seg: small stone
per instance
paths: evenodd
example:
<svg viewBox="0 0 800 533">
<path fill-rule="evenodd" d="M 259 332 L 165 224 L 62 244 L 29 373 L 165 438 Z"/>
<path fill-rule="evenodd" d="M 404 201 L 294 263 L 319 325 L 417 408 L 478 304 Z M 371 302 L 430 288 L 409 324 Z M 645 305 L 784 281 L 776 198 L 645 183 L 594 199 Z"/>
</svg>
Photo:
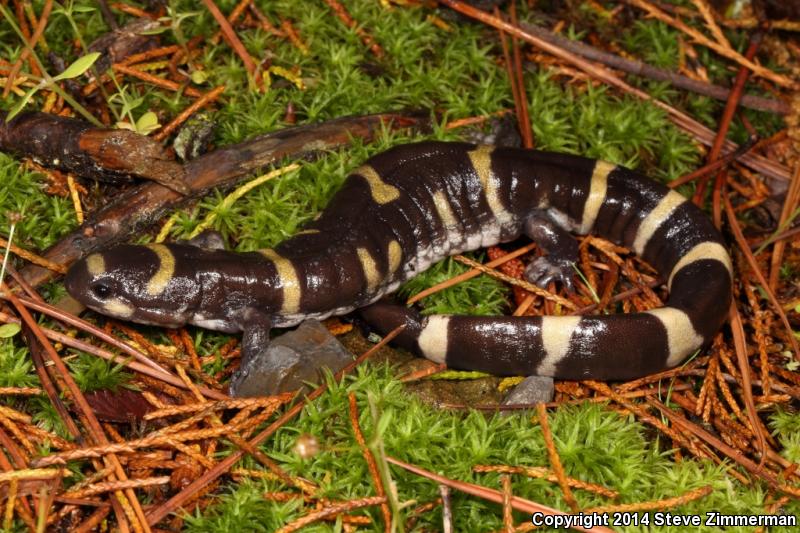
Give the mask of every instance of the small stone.
<svg viewBox="0 0 800 533">
<path fill-rule="evenodd" d="M 352 356 L 332 334 L 317 320 L 307 320 L 295 329 L 272 340 L 267 348 L 251 359 L 246 368 L 241 368 L 233 377 L 229 391 L 232 396 L 243 397 L 274 395 L 299 389 L 305 386 L 308 382 L 319 383 L 323 375 L 320 369 L 327 368 L 335 374 L 353 360 Z"/>
<path fill-rule="evenodd" d="M 503 401 L 502 405 L 514 405 L 544 403 L 552 401 L 554 397 L 554 383 L 553 378 L 544 376 L 529 376 L 513 389 Z"/>
</svg>

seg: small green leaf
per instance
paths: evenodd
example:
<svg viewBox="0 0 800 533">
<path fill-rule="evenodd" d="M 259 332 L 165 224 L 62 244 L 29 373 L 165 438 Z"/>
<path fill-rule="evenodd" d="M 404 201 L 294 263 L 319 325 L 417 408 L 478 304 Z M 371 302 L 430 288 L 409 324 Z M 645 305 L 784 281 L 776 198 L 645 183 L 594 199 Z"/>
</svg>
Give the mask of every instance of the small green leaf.
<svg viewBox="0 0 800 533">
<path fill-rule="evenodd" d="M 757 290 L 762 299 L 765 300 L 769 299 L 769 296 L 765 290 L 762 286 L 758 285 Z"/>
<path fill-rule="evenodd" d="M 54 77 L 52 81 L 57 81 L 65 79 L 70 79 L 78 77 L 84 73 L 94 64 L 101 54 L 98 52 L 93 52 L 79 58 L 60 74 Z"/>
<path fill-rule="evenodd" d="M 27 92 L 23 97 L 10 111 L 7 116 L 5 120 L 7 122 L 11 121 L 16 115 L 20 113 L 25 106 L 30 100 L 38 89 L 40 87 L 34 87 Z"/>
<path fill-rule="evenodd" d="M 124 95 L 122 97 L 123 101 L 123 105 L 121 111 L 122 116 L 128 114 L 139 106 L 144 102 L 144 97 L 129 98 Z"/>
<path fill-rule="evenodd" d="M 95 11 L 95 8 L 88 6 L 73 6 L 71 11 L 78 13 L 84 13 L 91 12 Z"/>
<path fill-rule="evenodd" d="M 8 323 L 0 326 L 0 338 L 8 338 L 12 337 L 18 333 L 21 329 L 19 324 L 12 323 Z"/>
<path fill-rule="evenodd" d="M 195 70 L 191 73 L 190 77 L 193 83 L 198 84 L 204 84 L 207 79 L 207 75 L 204 71 L 200 70 Z"/>
<path fill-rule="evenodd" d="M 142 135 L 146 135 L 160 127 L 157 116 L 153 111 L 148 111 L 139 118 L 136 123 L 136 131 Z"/>
</svg>

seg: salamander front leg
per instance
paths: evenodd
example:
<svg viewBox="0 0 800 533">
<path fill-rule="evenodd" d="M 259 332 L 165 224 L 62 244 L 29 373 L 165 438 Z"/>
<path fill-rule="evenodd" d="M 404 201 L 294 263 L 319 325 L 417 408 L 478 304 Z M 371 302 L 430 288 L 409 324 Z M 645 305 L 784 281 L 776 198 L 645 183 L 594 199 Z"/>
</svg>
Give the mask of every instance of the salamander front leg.
<svg viewBox="0 0 800 533">
<path fill-rule="evenodd" d="M 552 281 L 560 282 L 571 293 L 574 289 L 573 279 L 574 271 L 574 265 L 578 259 L 578 245 L 574 238 L 544 211 L 538 211 L 528 217 L 524 225 L 524 233 L 547 252 L 546 256 L 539 257 L 526 267 L 525 276 L 528 281 L 544 288 Z"/>
<path fill-rule="evenodd" d="M 241 347 L 242 356 L 240 366 L 232 377 L 229 388 L 229 393 L 234 396 L 249 395 L 242 392 L 248 377 L 255 367 L 259 366 L 259 355 L 266 352 L 269 346 L 269 335 L 272 325 L 271 317 L 262 312 L 251 308 L 244 311 L 242 318 L 243 332 Z"/>
<path fill-rule="evenodd" d="M 244 314 L 243 320 L 242 357 L 240 371 L 246 371 L 250 364 L 258 354 L 266 350 L 269 345 L 269 334 L 272 327 L 272 321 L 269 315 L 254 309 L 248 309 Z"/>
</svg>

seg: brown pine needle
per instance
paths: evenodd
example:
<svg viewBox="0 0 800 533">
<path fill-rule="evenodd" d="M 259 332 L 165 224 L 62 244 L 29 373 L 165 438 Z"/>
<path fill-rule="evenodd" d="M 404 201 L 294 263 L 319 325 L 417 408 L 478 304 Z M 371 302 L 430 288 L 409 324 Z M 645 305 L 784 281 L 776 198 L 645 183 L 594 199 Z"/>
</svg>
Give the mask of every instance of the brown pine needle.
<svg viewBox="0 0 800 533">
<path fill-rule="evenodd" d="M 84 215 L 81 203 L 78 189 L 74 178 L 72 174 L 68 172 L 67 177 L 67 183 L 69 190 L 71 199 L 75 210 L 76 218 L 78 225 L 83 224 L 84 219 Z"/>
<path fill-rule="evenodd" d="M 525 475 L 525 476 L 540 479 L 545 479 L 552 482 L 559 482 L 553 471 L 547 469 L 542 467 L 518 466 L 496 465 L 477 465 L 473 467 L 473 471 L 478 472 L 496 472 Z M 570 487 L 583 489 L 614 500 L 620 496 L 618 492 L 596 484 L 585 482 L 574 478 L 566 477 L 567 482 Z"/>
<path fill-rule="evenodd" d="M 785 197 L 777 227 L 780 228 L 785 228 L 791 217 L 793 212 L 797 210 L 800 205 L 800 164 L 798 164 L 795 169 L 794 175 Z M 770 288 L 773 292 L 777 290 L 781 267 L 786 244 L 785 240 L 777 240 L 773 246 L 773 250 L 770 262 L 769 277 L 768 279 Z"/>
<path fill-rule="evenodd" d="M 756 75 L 769 80 L 785 88 L 797 89 L 797 82 L 786 76 L 776 73 L 771 70 L 753 62 L 731 48 L 718 43 L 710 39 L 678 18 L 672 17 L 653 5 L 643 0 L 627 0 L 627 2 L 646 12 L 651 16 L 675 28 L 689 36 L 696 42 L 713 50 L 724 57 L 728 58 L 749 69 Z"/>
<path fill-rule="evenodd" d="M 368 32 L 359 26 L 346 9 L 338 0 L 324 0 L 335 14 L 342 22 L 345 26 L 355 32 L 361 40 L 370 50 L 375 57 L 380 58 L 384 57 L 384 52 L 382 48 Z"/>
<path fill-rule="evenodd" d="M 153 136 L 153 140 L 160 141 L 165 139 L 192 115 L 209 104 L 213 102 L 225 91 L 225 85 L 221 85 L 204 94 L 183 111 Z"/>
<path fill-rule="evenodd" d="M 257 66 L 229 22 L 216 5 L 213 0 L 203 0 L 204 5 L 214 18 L 219 25 L 224 39 L 241 59 L 250 77 L 253 78 L 256 72 Z"/>
<path fill-rule="evenodd" d="M 732 231 L 742 253 L 745 257 L 753 273 L 757 278 L 768 298 L 774 310 L 780 318 L 786 330 L 787 337 L 793 349 L 795 361 L 800 361 L 800 346 L 786 315 L 778 300 L 761 271 L 755 258 L 751 252 L 734 212 L 727 194 L 722 195 L 723 205 Z"/>
<path fill-rule="evenodd" d="M 278 529 L 275 533 L 291 533 L 317 521 L 351 511 L 360 508 L 375 505 L 379 505 L 386 502 L 386 497 L 370 497 L 332 505 L 311 513 L 292 522 Z"/>
<path fill-rule="evenodd" d="M 579 507 L 573 495 L 571 490 L 557 451 L 555 445 L 552 434 L 549 427 L 547 412 L 544 404 L 540 403 L 537 406 L 538 417 L 551 465 L 555 474 L 565 500 L 567 504 L 573 512 L 579 512 Z"/>
<path fill-rule="evenodd" d="M 654 398 L 648 397 L 647 402 L 659 409 L 663 415 L 669 419 L 674 425 L 679 426 L 679 429 L 693 434 L 721 452 L 755 476 L 760 478 L 766 482 L 771 486 L 780 490 L 785 490 L 775 476 L 768 471 L 749 459 L 743 456 L 740 451 L 725 443 L 704 429 L 692 423 L 682 416 L 676 413 Z"/>
<path fill-rule="evenodd" d="M 553 302 L 573 311 L 578 307 L 570 301 L 551 292 L 526 281 L 509 276 L 478 262 L 461 255 L 456 255 L 454 259 L 486 274 L 512 285 L 520 287 L 545 299 Z"/>
<path fill-rule="evenodd" d="M 377 496 L 383 498 L 383 502 L 380 503 L 381 510 L 384 521 L 384 529 L 386 533 L 391 533 L 392 529 L 392 517 L 389 505 L 386 499 L 386 493 L 379 472 L 377 463 L 372 453 L 368 448 L 358 421 L 358 409 L 354 391 L 348 395 L 350 419 L 356 440 L 368 465 L 369 470 L 375 486 Z"/>
<path fill-rule="evenodd" d="M 180 84 L 148 73 L 132 67 L 120 64 L 114 64 L 112 67 L 114 71 L 137 78 L 141 80 L 165 89 L 177 92 L 183 90 L 183 93 L 190 97 L 199 98 L 204 95 L 194 87 L 184 86 Z"/>
<path fill-rule="evenodd" d="M 220 461 L 212 468 L 188 485 L 180 492 L 147 513 L 148 524 L 156 524 L 196 494 L 206 488 L 209 484 L 228 471 L 246 452 L 239 450 Z M 298 402 L 282 416 L 248 441 L 250 446 L 256 447 L 281 427 L 300 413 L 308 403 L 321 396 L 327 389 L 327 383 L 323 383 L 308 395 L 304 401 Z M 389 332 L 382 340 L 345 367 L 335 375 L 334 379 L 338 381 L 387 344 L 405 329 L 405 324 Z"/>
<path fill-rule="evenodd" d="M 711 493 L 714 489 L 710 484 L 690 491 L 679 496 L 655 501 L 597 507 L 588 509 L 584 512 L 589 513 L 595 512 L 602 513 L 637 512 L 656 510 L 663 510 L 673 508 L 704 497 Z"/>
<path fill-rule="evenodd" d="M 431 364 L 420 370 L 414 371 L 399 377 L 399 380 L 405 383 L 413 382 L 448 370 L 446 364 L 442 363 L 440 364 Z"/>
<path fill-rule="evenodd" d="M 430 295 L 482 274 L 481 270 L 474 269 L 459 275 L 424 290 L 408 299 L 406 303 L 410 305 Z M 523 247 L 498 258 L 485 264 L 486 267 L 493 268 L 531 251 L 536 248 L 536 243 L 531 243 Z"/>
<path fill-rule="evenodd" d="M 511 505 L 512 491 L 511 476 L 507 474 L 501 474 L 502 496 L 503 494 L 502 503 L 502 511 L 504 531 L 507 533 L 513 533 L 514 528 L 513 521 L 513 511 Z"/>
<path fill-rule="evenodd" d="M 0 238 L 0 248 L 4 248 L 9 247 L 11 252 L 23 259 L 39 266 L 60 274 L 66 274 L 67 270 L 66 266 L 52 262 L 42 257 L 17 246 L 13 244 L 9 244 L 7 240 Z"/>
</svg>

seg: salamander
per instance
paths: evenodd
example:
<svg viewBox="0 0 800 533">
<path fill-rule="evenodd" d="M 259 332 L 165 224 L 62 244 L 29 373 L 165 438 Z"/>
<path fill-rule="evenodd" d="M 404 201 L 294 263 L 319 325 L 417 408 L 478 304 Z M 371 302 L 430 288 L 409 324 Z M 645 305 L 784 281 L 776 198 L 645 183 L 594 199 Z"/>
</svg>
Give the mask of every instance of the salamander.
<svg viewBox="0 0 800 533">
<path fill-rule="evenodd" d="M 361 309 L 362 316 L 383 334 L 401 324 L 407 326 L 395 340 L 400 345 L 435 362 L 502 375 L 543 375 L 566 379 L 627 380 L 677 365 L 709 341 L 725 321 L 731 299 L 732 265 L 720 234 L 703 212 L 678 193 L 653 180 L 621 166 L 577 156 L 524 149 L 432 141 L 398 146 L 372 157 L 350 175 L 319 216 L 295 235 L 273 248 L 245 253 L 228 252 L 212 234 L 185 243 L 121 245 L 86 256 L 71 267 L 64 283 L 74 297 L 93 310 L 125 320 L 174 327 L 187 323 L 224 332 L 243 332 L 243 358 L 248 361 L 268 344 L 271 327 L 289 327 L 309 318 L 320 319 Z M 497 317 L 420 315 L 413 309 L 377 300 L 443 257 L 514 240 L 526 234 L 547 252 L 526 267 L 525 278 L 543 287 L 553 280 L 570 288 L 579 249 L 572 235 L 593 232 L 635 252 L 654 267 L 670 290 L 666 306 L 639 313 L 586 316 Z"/>
</svg>

